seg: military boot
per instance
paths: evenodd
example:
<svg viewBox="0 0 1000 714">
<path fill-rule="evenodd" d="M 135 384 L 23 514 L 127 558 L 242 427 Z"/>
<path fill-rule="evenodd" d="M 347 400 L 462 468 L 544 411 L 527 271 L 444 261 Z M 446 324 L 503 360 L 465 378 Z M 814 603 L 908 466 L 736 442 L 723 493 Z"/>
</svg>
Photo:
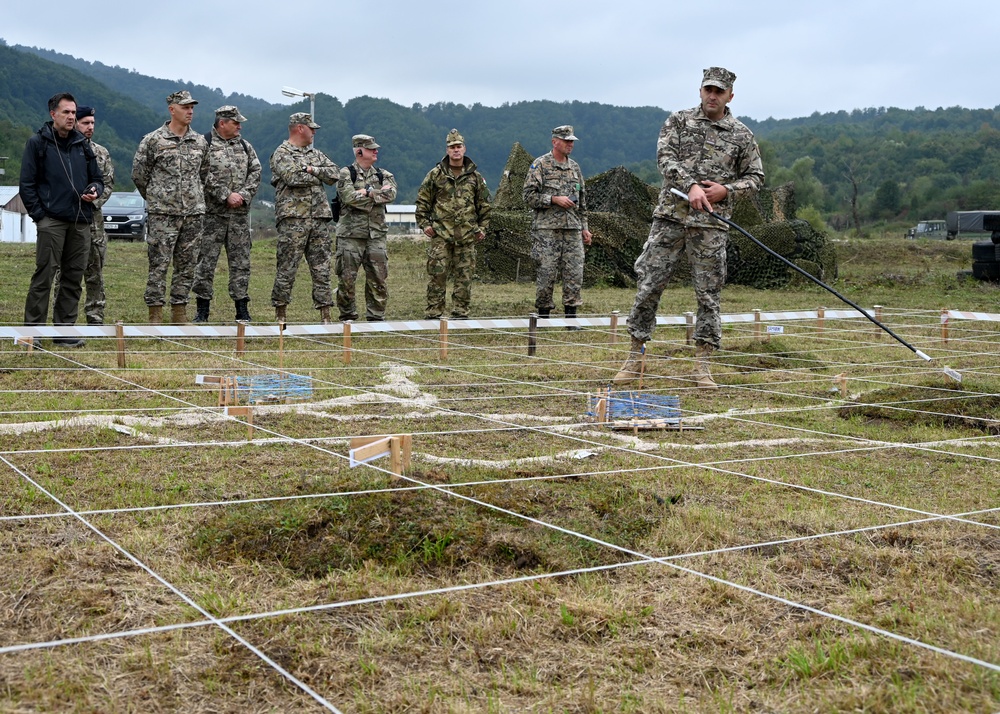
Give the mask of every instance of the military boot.
<svg viewBox="0 0 1000 714">
<path fill-rule="evenodd" d="M 696 356 L 695 365 L 692 376 L 695 380 L 698 387 L 705 389 L 717 389 L 718 385 L 714 381 L 711 375 L 709 363 L 711 356 L 715 350 L 715 347 L 706 343 L 699 342 L 696 346 Z"/>
<path fill-rule="evenodd" d="M 210 300 L 198 297 L 196 301 L 197 306 L 196 310 L 196 314 L 192 321 L 195 323 L 207 323 L 209 318 L 210 308 Z"/>
<path fill-rule="evenodd" d="M 282 322 L 282 323 L 286 321 L 286 313 L 287 305 L 279 305 L 275 307 L 275 318 L 277 322 Z"/>
<path fill-rule="evenodd" d="M 577 315 L 577 306 L 565 306 L 564 311 L 565 317 L 570 318 L 575 318 Z M 575 325 L 567 325 L 566 329 L 570 331 L 579 331 L 583 329 L 579 326 Z"/>
<path fill-rule="evenodd" d="M 158 305 L 151 305 L 147 307 L 149 311 L 148 322 L 151 325 L 158 325 L 162 324 L 162 306 Z"/>
<path fill-rule="evenodd" d="M 320 312 L 321 324 L 332 324 L 331 314 L 331 310 L 330 306 L 320 306 Z"/>
<path fill-rule="evenodd" d="M 612 380 L 615 385 L 624 386 L 634 381 L 640 377 L 642 372 L 645 348 L 645 343 L 632 335 L 629 356 L 619 371 Z"/>
<path fill-rule="evenodd" d="M 171 324 L 178 325 L 187 324 L 186 308 L 186 304 L 171 304 Z"/>
<path fill-rule="evenodd" d="M 235 301 L 235 307 L 236 313 L 235 318 L 237 321 L 250 322 L 252 321 L 248 308 L 249 299 L 248 297 Z"/>
</svg>

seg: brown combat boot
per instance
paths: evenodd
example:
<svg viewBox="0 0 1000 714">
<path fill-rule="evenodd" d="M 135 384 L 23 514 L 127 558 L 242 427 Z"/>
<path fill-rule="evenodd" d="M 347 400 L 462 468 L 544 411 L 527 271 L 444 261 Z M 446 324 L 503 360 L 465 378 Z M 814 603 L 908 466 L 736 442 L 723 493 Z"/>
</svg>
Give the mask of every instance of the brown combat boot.
<svg viewBox="0 0 1000 714">
<path fill-rule="evenodd" d="M 698 387 L 705 389 L 717 389 L 718 385 L 714 381 L 710 372 L 709 360 L 715 349 L 712 345 L 699 342 L 696 346 L 696 358 L 694 370 L 692 372 L 692 376 L 695 380 Z"/>
<path fill-rule="evenodd" d="M 171 324 L 178 325 L 187 324 L 186 308 L 186 304 L 171 304 Z"/>
<path fill-rule="evenodd" d="M 286 317 L 287 305 L 279 305 L 275 307 L 275 317 L 276 321 L 281 323 L 286 322 Z"/>
<path fill-rule="evenodd" d="M 331 314 L 331 310 L 330 306 L 321 306 L 320 309 L 321 324 L 327 325 L 332 323 Z"/>
<path fill-rule="evenodd" d="M 162 306 L 158 305 L 151 305 L 147 307 L 149 311 L 148 322 L 151 325 L 158 325 L 162 324 Z"/>
<path fill-rule="evenodd" d="M 615 385 L 624 386 L 634 381 L 640 377 L 643 370 L 645 347 L 645 343 L 632 335 L 630 350 L 628 358 L 612 381 Z"/>
</svg>

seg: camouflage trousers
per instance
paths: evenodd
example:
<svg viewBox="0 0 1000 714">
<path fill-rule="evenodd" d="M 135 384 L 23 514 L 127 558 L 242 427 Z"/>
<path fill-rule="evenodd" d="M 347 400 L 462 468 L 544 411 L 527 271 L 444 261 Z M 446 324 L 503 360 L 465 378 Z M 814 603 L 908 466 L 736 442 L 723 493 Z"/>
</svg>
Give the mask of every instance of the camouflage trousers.
<svg viewBox="0 0 1000 714">
<path fill-rule="evenodd" d="M 335 270 L 338 277 L 338 284 L 336 298 L 340 320 L 357 320 L 358 316 L 355 293 L 355 286 L 359 271 L 363 266 L 366 278 L 365 285 L 366 319 L 370 321 L 384 321 L 388 297 L 387 283 L 388 271 L 388 257 L 385 239 L 372 240 L 338 237 L 335 262 Z"/>
<path fill-rule="evenodd" d="M 103 219 L 99 216 L 91 225 L 91 246 L 88 261 L 84 273 L 84 284 L 86 289 L 85 310 L 85 316 L 88 325 L 103 325 L 106 300 L 103 277 L 103 269 L 106 257 L 107 237 L 103 227 Z M 61 270 L 59 266 L 55 266 L 53 277 L 53 294 L 58 296 L 60 288 L 61 276 Z"/>
<path fill-rule="evenodd" d="M 581 231 L 577 229 L 533 229 L 531 255 L 536 267 L 536 294 L 535 309 L 542 313 L 549 312 L 554 308 L 553 294 L 556 281 L 561 276 L 563 285 L 562 290 L 562 304 L 566 307 L 574 307 L 582 305 L 581 297 L 584 265 L 584 248 Z"/>
<path fill-rule="evenodd" d="M 198 251 L 202 233 L 204 214 L 181 216 L 150 213 L 148 217 L 147 251 L 149 267 L 149 275 L 143 299 L 148 306 L 163 306 L 166 301 L 166 275 L 172 259 L 173 271 L 170 287 L 169 302 L 173 305 L 183 305 L 188 303 L 198 257 Z"/>
<path fill-rule="evenodd" d="M 657 218 L 653 221 L 649 236 L 635 265 L 637 276 L 637 294 L 628 318 L 628 331 L 630 335 L 644 342 L 651 338 L 656 322 L 656 313 L 660 299 L 680 256 L 686 251 L 692 270 L 695 293 L 698 304 L 697 318 L 694 336 L 696 342 L 702 342 L 717 348 L 721 346 L 720 296 L 726 277 L 726 256 L 727 234 L 726 230 L 699 228 L 687 228 L 678 223 Z"/>
<path fill-rule="evenodd" d="M 229 273 L 228 292 L 234 302 L 247 298 L 250 275 L 250 260 L 251 242 L 249 213 L 235 213 L 217 214 L 206 214 L 193 287 L 195 297 L 207 300 L 213 300 L 213 286 L 216 269 L 222 248 L 225 247 Z"/>
<path fill-rule="evenodd" d="M 332 242 L 329 230 L 329 219 L 303 218 L 282 218 L 277 225 L 279 235 L 276 254 L 277 269 L 270 302 L 276 307 L 290 304 L 298 266 L 304 256 L 310 272 L 312 283 L 312 300 L 314 309 L 333 305 L 333 293 L 331 285 L 331 256 Z"/>
<path fill-rule="evenodd" d="M 427 268 L 429 279 L 427 287 L 427 305 L 424 316 L 429 319 L 441 317 L 446 307 L 446 291 L 449 275 L 453 280 L 451 317 L 464 318 L 469 316 L 471 297 L 471 285 L 476 263 L 476 248 L 474 242 L 458 243 L 446 240 L 439 235 L 432 238 L 428 249 Z"/>
</svg>

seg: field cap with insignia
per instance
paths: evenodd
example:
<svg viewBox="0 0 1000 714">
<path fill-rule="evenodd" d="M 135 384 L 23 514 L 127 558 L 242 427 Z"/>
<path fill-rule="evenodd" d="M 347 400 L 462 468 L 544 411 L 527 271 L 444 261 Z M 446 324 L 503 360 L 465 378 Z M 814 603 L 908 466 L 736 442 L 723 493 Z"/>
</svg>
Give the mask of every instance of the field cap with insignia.
<svg viewBox="0 0 1000 714">
<path fill-rule="evenodd" d="M 579 139 L 574 134 L 573 126 L 569 125 L 564 125 L 556 127 L 552 131 L 552 137 L 561 139 L 567 141 L 575 141 Z"/>
<path fill-rule="evenodd" d="M 372 150 L 380 148 L 380 145 L 376 143 L 373 136 L 362 134 L 352 136 L 352 144 L 354 148 L 364 148 Z"/>
<path fill-rule="evenodd" d="M 464 139 L 457 129 L 452 129 L 448 134 L 446 138 L 446 145 L 449 147 L 456 145 L 464 145 Z"/>
<path fill-rule="evenodd" d="M 724 68 L 720 67 L 711 67 L 703 71 L 703 76 L 702 87 L 709 85 L 717 87 L 726 90 L 731 90 L 734 82 L 736 78 L 735 74 Z"/>
<path fill-rule="evenodd" d="M 179 105 L 194 105 L 198 104 L 198 101 L 194 100 L 189 92 L 184 90 L 171 93 L 166 100 L 168 105 L 178 104 Z"/>
<path fill-rule="evenodd" d="M 95 116 L 95 111 L 93 107 L 83 105 L 77 107 L 77 111 L 76 116 L 78 120 L 88 117 Z"/>
<path fill-rule="evenodd" d="M 303 124 L 313 129 L 318 129 L 322 127 L 313 121 L 311 114 L 303 112 L 290 114 L 289 121 L 289 126 L 299 124 Z"/>
<path fill-rule="evenodd" d="M 241 123 L 247 121 L 245 116 L 241 115 L 237 107 L 232 105 L 225 105 L 216 109 L 215 112 L 216 118 L 232 120 Z"/>
</svg>

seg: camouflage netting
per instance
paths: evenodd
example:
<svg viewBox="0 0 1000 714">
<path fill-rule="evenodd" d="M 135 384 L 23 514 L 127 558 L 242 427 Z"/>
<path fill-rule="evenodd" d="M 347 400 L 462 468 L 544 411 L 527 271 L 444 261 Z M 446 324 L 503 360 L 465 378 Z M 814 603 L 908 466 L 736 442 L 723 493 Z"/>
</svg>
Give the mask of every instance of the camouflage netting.
<svg viewBox="0 0 1000 714">
<path fill-rule="evenodd" d="M 648 234 L 659 190 L 646 184 L 622 166 L 587 179 L 588 223 L 595 240 L 585 256 L 584 285 L 588 287 L 601 283 L 617 287 L 635 287 L 634 265 Z M 490 229 L 485 240 L 479 246 L 478 262 L 480 277 L 488 282 L 535 281 L 535 269 L 531 257 L 530 227 L 532 216 L 522 198 L 523 182 L 533 158 L 519 143 L 514 143 L 494 200 Z M 824 235 L 817 232 L 805 221 L 788 219 L 796 214 L 793 186 L 786 185 L 773 189 L 764 188 L 752 200 L 741 200 L 734 209 L 733 220 L 769 247 L 821 280 L 834 279 L 837 271 L 835 251 Z M 730 229 L 726 282 L 764 289 L 783 286 L 792 281 L 808 281 L 735 230 Z M 672 283 L 690 283 L 691 273 L 686 259 L 682 259 L 675 272 Z"/>
</svg>

